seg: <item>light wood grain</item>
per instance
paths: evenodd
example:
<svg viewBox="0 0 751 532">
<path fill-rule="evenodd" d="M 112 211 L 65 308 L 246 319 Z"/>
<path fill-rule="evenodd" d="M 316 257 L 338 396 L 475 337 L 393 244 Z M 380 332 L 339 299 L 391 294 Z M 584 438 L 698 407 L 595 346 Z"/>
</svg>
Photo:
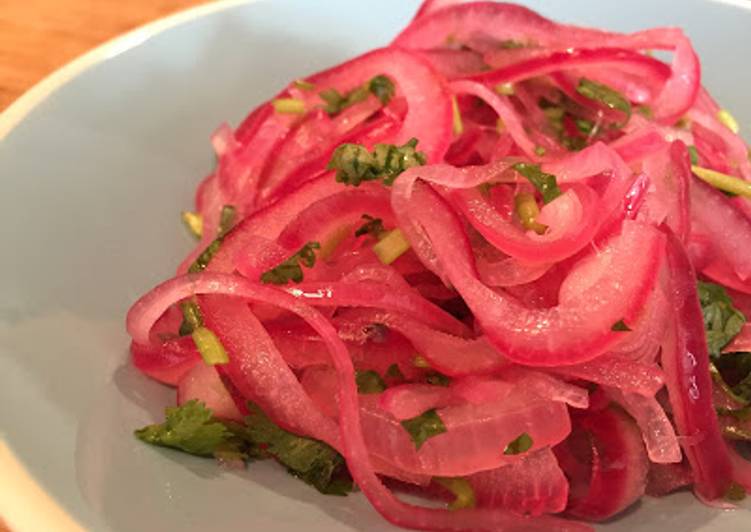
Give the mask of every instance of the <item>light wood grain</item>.
<svg viewBox="0 0 751 532">
<path fill-rule="evenodd" d="M 155 19 L 185 8 L 208 2 L 205 0 L 0 0 L 0 111 L 4 109 L 24 92 L 49 73 L 95 46 L 115 36 Z M 7 527 L 0 516 L 0 532 L 9 532 Z"/>
<path fill-rule="evenodd" d="M 119 34 L 152 20 L 184 8 L 207 2 L 204 0 L 0 0 L 0 110 L 4 109 L 21 94 L 49 73 L 95 46 Z"/>
</svg>

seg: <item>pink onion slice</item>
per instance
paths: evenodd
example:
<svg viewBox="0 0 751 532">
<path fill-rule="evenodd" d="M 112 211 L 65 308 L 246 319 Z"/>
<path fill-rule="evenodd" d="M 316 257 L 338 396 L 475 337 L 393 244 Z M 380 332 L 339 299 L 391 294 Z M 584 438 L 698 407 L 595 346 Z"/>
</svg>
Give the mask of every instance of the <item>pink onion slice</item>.
<svg viewBox="0 0 751 532">
<path fill-rule="evenodd" d="M 644 494 L 648 469 L 647 457 L 637 426 L 623 413 L 611 408 L 595 412 L 574 413 L 574 430 L 570 438 L 555 448 L 556 455 L 571 484 L 567 512 L 571 515 L 595 521 L 602 521 L 617 514 L 635 502 Z"/>
<path fill-rule="evenodd" d="M 671 283 L 671 316 L 661 356 L 674 419 L 679 435 L 692 439 L 684 444 L 684 450 L 694 474 L 696 492 L 708 500 L 722 497 L 731 480 L 731 465 L 723 442 L 712 401 L 712 386 L 709 370 L 709 362 L 702 314 L 696 290 L 696 278 L 689 260 L 681 244 L 674 235 L 668 234 L 667 254 Z"/>
<path fill-rule="evenodd" d="M 650 460 L 656 463 L 677 463 L 681 461 L 682 457 L 681 449 L 673 427 L 670 421 L 662 407 L 655 398 L 645 397 L 631 392 L 623 392 L 616 388 L 611 388 L 606 391 L 618 403 L 634 418 L 639 426 Z"/>
<path fill-rule="evenodd" d="M 568 482 L 553 453 L 548 447 L 525 454 L 519 462 L 506 465 L 496 469 L 471 475 L 468 479 L 474 490 L 478 507 L 494 507 L 505 508 L 511 511 L 535 516 L 547 513 L 559 513 L 565 509 L 568 497 Z"/>
<path fill-rule="evenodd" d="M 580 263 L 565 281 L 572 287 L 560 293 L 570 293 L 557 307 L 550 309 L 530 309 L 522 307 L 512 298 L 490 290 L 478 280 L 466 251 L 466 237 L 456 217 L 435 193 L 424 186 L 416 190 L 412 200 L 417 212 L 431 212 L 431 219 L 421 219 L 420 224 L 426 231 L 452 283 L 473 311 L 491 341 L 508 358 L 519 363 L 538 366 L 573 364 L 596 358 L 616 341 L 616 333 L 610 329 L 620 320 L 631 321 L 641 309 L 653 287 L 661 260 L 663 239 L 658 232 L 634 222 L 624 221 L 622 234 L 610 240 L 606 246 Z"/>
<path fill-rule="evenodd" d="M 215 367 L 207 365 L 201 362 L 196 364 L 179 382 L 177 396 L 177 404 L 181 405 L 191 400 L 197 400 L 203 402 L 212 412 L 218 418 L 242 422 L 244 418 L 222 382 Z"/>
</svg>

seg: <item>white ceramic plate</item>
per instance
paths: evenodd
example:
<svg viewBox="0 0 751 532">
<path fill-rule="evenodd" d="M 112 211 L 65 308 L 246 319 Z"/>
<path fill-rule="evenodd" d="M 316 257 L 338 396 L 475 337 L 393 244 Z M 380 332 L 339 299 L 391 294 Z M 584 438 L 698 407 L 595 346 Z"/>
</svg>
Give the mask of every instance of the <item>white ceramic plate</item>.
<svg viewBox="0 0 751 532">
<path fill-rule="evenodd" d="M 92 52 L 37 86 L 0 117 L 0 243 L 0 513 L 20 530 L 61 530 L 76 523 L 90 530 L 225 530 L 298 531 L 390 530 L 361 496 L 325 498 L 271 464 L 255 464 L 245 472 L 224 472 L 209 461 L 143 445 L 132 438 L 132 430 L 161 417 L 162 408 L 173 400 L 173 392 L 141 376 L 129 366 L 123 321 L 126 310 L 137 296 L 168 275 L 191 245 L 178 221 L 178 212 L 191 204 L 193 185 L 213 167 L 208 135 L 223 119 L 237 125 L 247 111 L 290 80 L 387 42 L 409 19 L 418 2 L 397 0 L 272 0 L 253 2 L 222 2 L 185 13 L 139 30 Z M 638 2 L 583 0 L 560 2 L 536 0 L 526 4 L 556 19 L 625 30 L 668 24 L 684 26 L 703 58 L 705 84 L 736 116 L 746 131 L 751 130 L 751 70 L 747 67 L 751 45 L 751 3 L 699 0 Z M 657 502 L 647 501 L 604 530 L 689 530 L 718 531 L 751 529 L 751 515 L 745 510 L 725 514 L 702 506 L 686 493 Z M 22 464 L 41 489 L 15 469 Z"/>
</svg>

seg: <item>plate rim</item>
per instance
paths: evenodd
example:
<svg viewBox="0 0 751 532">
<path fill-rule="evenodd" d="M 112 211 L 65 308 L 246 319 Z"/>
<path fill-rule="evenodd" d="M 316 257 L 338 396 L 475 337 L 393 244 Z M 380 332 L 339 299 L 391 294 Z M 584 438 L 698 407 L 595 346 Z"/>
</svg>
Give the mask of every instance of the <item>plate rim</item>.
<svg viewBox="0 0 751 532">
<path fill-rule="evenodd" d="M 220 12 L 259 1 L 255 0 L 214 0 L 207 3 L 187 8 L 146 23 L 110 39 L 77 57 L 45 76 L 10 104 L 0 115 L 0 142 L 4 141 L 13 130 L 43 102 L 65 85 L 91 68 L 116 57 L 142 44 L 155 36 L 180 25 Z M 6 438 L 0 433 L 0 470 L 5 472 L 0 478 L 0 516 L 12 530 L 56 530 L 62 532 L 77 532 L 85 530 L 71 513 L 60 504 L 53 495 L 44 488 L 41 481 L 33 477 L 21 460 L 14 452 Z"/>
</svg>

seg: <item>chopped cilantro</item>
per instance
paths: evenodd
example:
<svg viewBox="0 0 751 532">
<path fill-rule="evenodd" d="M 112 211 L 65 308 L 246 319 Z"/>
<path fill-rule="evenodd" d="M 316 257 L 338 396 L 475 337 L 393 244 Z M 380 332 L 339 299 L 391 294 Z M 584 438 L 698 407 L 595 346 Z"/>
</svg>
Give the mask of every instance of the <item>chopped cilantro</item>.
<svg viewBox="0 0 751 532">
<path fill-rule="evenodd" d="M 639 105 L 636 107 L 636 111 L 640 114 L 646 118 L 651 119 L 653 118 L 653 112 L 652 108 L 646 105 Z"/>
<path fill-rule="evenodd" d="M 184 336 L 192 333 L 196 329 L 203 326 L 203 319 L 198 305 L 194 299 L 183 301 L 180 305 L 183 315 L 183 320 L 179 332 L 180 336 Z"/>
<path fill-rule="evenodd" d="M 230 205 L 226 205 L 222 207 L 220 215 L 220 220 L 217 237 L 204 250 L 189 267 L 188 273 L 197 273 L 203 271 L 216 254 L 221 246 L 223 239 L 232 227 L 236 213 L 235 207 Z"/>
<path fill-rule="evenodd" d="M 698 151 L 696 147 L 692 145 L 691 145 L 687 148 L 688 150 L 691 164 L 693 165 L 697 165 L 699 160 L 699 158 Z"/>
<path fill-rule="evenodd" d="M 451 381 L 450 377 L 447 376 L 438 372 L 430 372 L 426 377 L 426 383 L 437 386 L 447 387 L 450 385 Z"/>
<path fill-rule="evenodd" d="M 167 408 L 165 422 L 135 431 L 136 437 L 148 443 L 177 449 L 200 456 L 213 456 L 221 460 L 241 460 L 273 458 L 285 466 L 291 474 L 310 484 L 324 494 L 345 495 L 352 490 L 352 481 L 342 456 L 329 446 L 322 442 L 287 432 L 271 421 L 258 406 L 252 403 L 248 405 L 250 414 L 246 419 L 246 424 L 219 420 L 213 417 L 213 413 L 201 402 L 191 400 L 180 406 Z"/>
<path fill-rule="evenodd" d="M 629 332 L 633 330 L 623 321 L 625 320 L 620 320 L 614 324 L 611 328 L 611 331 L 620 332 Z"/>
<path fill-rule="evenodd" d="M 231 440 L 233 435 L 222 422 L 215 420 L 211 411 L 202 403 L 192 399 L 179 407 L 168 407 L 165 412 L 166 418 L 163 423 L 151 425 L 135 431 L 135 436 L 147 443 L 181 450 L 191 454 L 202 456 L 213 456 L 215 452 L 221 445 L 226 444 Z"/>
<path fill-rule="evenodd" d="M 256 445 L 264 448 L 266 452 L 286 467 L 290 473 L 316 488 L 320 493 L 335 495 L 346 495 L 352 488 L 352 482 L 349 477 L 343 457 L 327 444 L 316 440 L 299 436 L 286 431 L 273 423 L 257 405 L 249 403 L 250 414 L 246 419 L 247 427 L 245 431 L 246 436 Z"/>
<path fill-rule="evenodd" d="M 377 238 L 382 235 L 385 231 L 382 220 L 379 218 L 375 218 L 367 214 L 363 214 L 361 218 L 366 221 L 354 233 L 356 237 L 367 235 L 373 236 Z"/>
<path fill-rule="evenodd" d="M 188 268 L 188 273 L 200 273 L 206 268 L 218 251 L 226 234 L 232 229 L 237 214 L 235 206 L 229 205 L 225 205 L 221 209 L 217 236 L 202 252 Z M 200 312 L 200 310 L 194 298 L 185 302 L 180 305 L 184 317 L 179 329 L 179 334 L 182 336 L 190 334 L 198 328 L 203 326 L 203 322 Z"/>
<path fill-rule="evenodd" d="M 740 485 L 735 482 L 731 482 L 728 488 L 725 493 L 724 498 L 727 500 L 735 502 L 741 501 L 745 499 L 747 494 L 745 489 Z"/>
<path fill-rule="evenodd" d="M 556 176 L 542 172 L 539 164 L 517 163 L 512 167 L 521 175 L 529 180 L 532 184 L 541 194 L 545 205 L 561 195 L 561 191 L 557 184 Z"/>
<path fill-rule="evenodd" d="M 605 107 L 622 112 L 625 116 L 625 120 L 620 123 L 620 127 L 624 125 L 629 121 L 632 111 L 630 102 L 621 94 L 606 85 L 582 78 L 579 83 L 576 90 L 581 95 L 588 99 L 602 103 Z"/>
<path fill-rule="evenodd" d="M 700 281 L 697 288 L 703 315 L 709 353 L 713 356 L 718 356 L 723 348 L 740 332 L 747 318 L 737 309 L 733 305 L 732 301 L 723 287 L 716 284 Z"/>
<path fill-rule="evenodd" d="M 374 96 L 380 100 L 383 105 L 387 105 L 391 100 L 395 93 L 395 88 L 391 79 L 384 75 L 378 75 L 371 79 L 368 85 L 368 89 Z"/>
<path fill-rule="evenodd" d="M 413 418 L 401 421 L 401 424 L 409 434 L 415 446 L 418 451 L 427 440 L 442 433 L 446 432 L 447 429 L 435 409 L 431 409 Z"/>
<path fill-rule="evenodd" d="M 390 144 L 377 144 L 371 153 L 362 145 L 346 143 L 339 146 L 335 149 L 327 168 L 331 170 L 336 170 L 336 181 L 348 185 L 359 186 L 362 181 L 383 180 L 384 184 L 390 186 L 397 176 L 409 168 L 426 164 L 425 154 L 415 150 L 419 140 L 413 138 L 401 147 Z"/>
<path fill-rule="evenodd" d="M 313 267 L 316 259 L 315 250 L 320 248 L 319 242 L 308 242 L 299 250 L 287 259 L 275 267 L 263 273 L 260 278 L 262 283 L 271 284 L 284 285 L 291 281 L 298 283 L 303 280 L 303 273 L 302 266 L 309 268 Z"/>
<path fill-rule="evenodd" d="M 385 376 L 391 379 L 398 380 L 404 380 L 405 376 L 400 369 L 398 364 L 394 363 L 387 368 Z"/>
<path fill-rule="evenodd" d="M 504 455 L 515 455 L 523 453 L 527 451 L 532 448 L 533 444 L 533 440 L 528 433 L 524 432 L 506 446 L 503 452 Z"/>
<path fill-rule="evenodd" d="M 355 378 L 359 394 L 374 394 L 383 392 L 386 388 L 384 381 L 376 371 L 370 370 L 365 371 L 356 371 Z"/>
<path fill-rule="evenodd" d="M 319 96 L 325 103 L 324 109 L 329 115 L 334 116 L 350 106 L 363 101 L 371 94 L 380 100 L 384 106 L 394 97 L 395 89 L 393 82 L 386 75 L 377 75 L 363 85 L 356 88 L 343 95 L 335 89 L 331 88 L 319 92 Z"/>
</svg>

